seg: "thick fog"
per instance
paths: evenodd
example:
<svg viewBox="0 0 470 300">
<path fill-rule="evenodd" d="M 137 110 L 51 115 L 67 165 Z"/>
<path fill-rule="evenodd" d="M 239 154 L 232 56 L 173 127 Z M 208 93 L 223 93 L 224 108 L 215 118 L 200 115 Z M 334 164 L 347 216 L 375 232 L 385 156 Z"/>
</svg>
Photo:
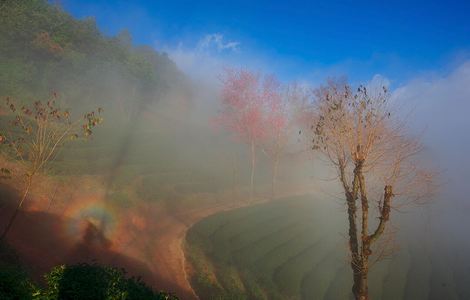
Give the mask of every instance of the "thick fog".
<svg viewBox="0 0 470 300">
<path fill-rule="evenodd" d="M 224 72 L 230 68 L 269 74 L 281 69 L 278 64 L 271 67 L 264 57 L 245 57 L 238 52 L 240 45 L 216 33 L 203 37 L 192 49 L 182 45 L 151 48 L 134 45 L 130 34 L 124 31 L 117 36 L 102 37 L 93 21 L 75 21 L 63 17 L 80 30 L 87 32 L 83 42 L 65 38 L 63 49 L 51 54 L 44 43 L 55 45 L 47 36 L 29 32 L 24 39 L 34 39 L 34 44 L 24 42 L 15 35 L 24 30 L 18 26 L 16 33 L 0 32 L 8 43 L 0 53 L 0 78 L 1 118 L 9 119 L 3 101 L 7 96 L 23 105 L 46 99 L 55 91 L 61 106 L 69 109 L 74 117 L 79 118 L 88 110 L 103 108 L 103 123 L 95 128 L 90 138 L 66 143 L 58 154 L 36 178 L 8 239 L 36 279 L 56 264 L 90 261 L 127 267 L 131 275 L 142 275 L 150 285 L 180 294 L 183 299 L 195 297 L 188 280 L 185 253 L 186 231 L 209 215 L 297 195 L 307 195 L 314 201 L 331 201 L 331 206 L 318 205 L 324 233 L 346 241 L 347 228 L 329 227 L 329 218 L 346 222 L 346 204 L 336 170 L 318 153 L 312 150 L 312 128 L 295 128 L 291 131 L 285 153 L 281 156 L 276 193 L 272 195 L 272 168 L 269 157 L 261 146 L 257 148 L 254 196 L 250 197 L 250 146 L 231 132 L 218 125 L 217 118 L 220 114 Z M 391 222 L 398 247 L 427 247 L 431 258 L 438 263 L 451 261 L 449 269 L 470 264 L 470 240 L 466 232 L 469 225 L 470 165 L 470 61 L 464 61 L 444 72 L 429 72 L 399 83 L 388 80 L 386 74 L 372 76 L 362 84 L 384 84 L 389 87 L 396 110 L 407 122 L 407 133 L 422 140 L 421 163 L 436 172 L 436 192 L 423 203 L 392 209 Z M 11 179 L 2 179 L 1 229 L 11 213 L 22 190 L 24 174 L 16 161 L 2 152 L 1 163 L 13 170 Z M 319 87 L 318 78 L 304 77 L 294 80 L 307 90 Z M 16 26 L 15 15 L 24 17 L 22 11 L 11 8 L 13 18 L 4 24 Z M 47 21 L 40 20 L 37 25 L 48 29 Z M 293 83 L 281 75 L 281 85 Z M 351 74 L 327 74 L 339 77 L 355 77 Z M 34 50 L 17 52 L 31 44 Z M 8 127 L 7 122 L 2 120 L 2 131 Z"/>
</svg>

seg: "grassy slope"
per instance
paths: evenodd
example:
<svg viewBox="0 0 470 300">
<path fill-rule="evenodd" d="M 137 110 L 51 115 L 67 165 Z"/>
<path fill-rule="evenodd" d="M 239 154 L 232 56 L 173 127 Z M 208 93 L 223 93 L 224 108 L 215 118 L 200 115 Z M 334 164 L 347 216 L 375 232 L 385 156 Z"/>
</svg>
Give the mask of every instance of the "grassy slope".
<svg viewBox="0 0 470 300">
<path fill-rule="evenodd" d="M 343 238 L 346 226 L 334 220 L 341 220 L 344 213 L 337 204 L 315 199 L 310 196 L 303 196 L 223 213 L 206 218 L 192 227 L 187 235 L 187 257 L 194 269 L 191 283 L 202 299 L 347 299 L 351 297 L 352 278 L 347 255 L 347 241 Z M 463 255 L 452 257 L 416 240 L 403 243 L 396 254 L 375 264 L 369 275 L 369 286 L 372 299 L 460 299 L 468 293 L 467 269 L 463 266 L 457 267 Z"/>
<path fill-rule="evenodd" d="M 341 251 L 344 247 L 340 236 L 328 236 L 322 233 L 322 221 L 326 221 L 329 213 L 334 212 L 337 206 L 317 203 L 310 197 L 299 197 L 283 201 L 277 201 L 264 205 L 241 209 L 207 218 L 194 226 L 187 235 L 188 257 L 198 273 L 201 268 L 206 268 L 206 277 L 213 269 L 213 279 L 220 287 L 218 293 L 219 297 L 232 298 L 242 294 L 248 299 L 274 299 L 299 298 L 303 292 L 312 286 L 306 281 L 313 280 L 315 293 L 327 293 L 330 279 L 323 282 L 314 279 L 320 275 L 314 272 L 317 265 L 333 263 L 340 269 L 342 261 Z M 203 293 L 212 292 L 200 279 L 201 272 L 193 277 L 193 284 L 198 292 L 202 292 L 202 298 L 210 298 L 215 296 Z M 238 277 L 242 284 L 239 288 L 227 285 L 227 283 Z M 341 226 L 330 222 L 332 232 L 338 232 Z M 335 277 L 336 269 L 331 272 L 330 277 Z M 338 250 L 331 252 L 332 247 Z"/>
</svg>

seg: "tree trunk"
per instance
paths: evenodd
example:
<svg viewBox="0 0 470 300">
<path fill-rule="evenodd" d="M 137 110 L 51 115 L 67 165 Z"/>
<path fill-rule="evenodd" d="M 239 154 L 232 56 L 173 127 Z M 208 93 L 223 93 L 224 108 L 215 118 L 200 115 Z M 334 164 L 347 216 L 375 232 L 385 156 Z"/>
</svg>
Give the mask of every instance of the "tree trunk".
<svg viewBox="0 0 470 300">
<path fill-rule="evenodd" d="M 356 300 L 369 300 L 368 289 L 368 284 L 369 258 L 372 253 L 371 248 L 372 244 L 381 236 L 385 229 L 385 224 L 389 219 L 391 200 L 394 195 L 392 190 L 392 186 L 387 185 L 384 189 L 384 201 L 380 210 L 380 221 L 373 233 L 369 235 L 368 230 L 368 208 L 369 208 L 367 195 L 366 184 L 362 171 L 362 163 L 361 161 L 357 163 L 355 170 L 355 181 L 359 187 L 361 199 L 362 222 L 360 254 L 353 256 L 353 262 L 351 265 L 353 269 L 354 275 L 353 293 Z M 353 186 L 357 186 L 354 183 Z"/>
<path fill-rule="evenodd" d="M 234 198 L 234 200 L 236 195 L 237 195 L 238 177 L 238 170 L 237 166 L 238 166 L 237 158 L 237 154 L 235 152 L 233 157 L 232 164 L 232 195 Z"/>
<path fill-rule="evenodd" d="M 253 139 L 251 142 L 251 172 L 250 191 L 250 200 L 254 199 L 253 198 L 254 192 L 254 181 L 255 167 L 256 161 L 255 144 Z"/>
<path fill-rule="evenodd" d="M 17 206 L 13 214 L 3 232 L 1 236 L 0 237 L 0 241 L 3 241 L 10 230 L 18 214 L 21 209 L 24 202 L 29 192 L 32 182 L 32 177 L 34 176 L 28 176 L 24 192 L 23 193 L 22 197 Z"/>
<path fill-rule="evenodd" d="M 354 295 L 356 300 L 361 298 L 358 298 L 358 291 L 360 290 L 361 282 L 361 259 L 359 253 L 359 245 L 357 236 L 356 213 L 356 205 L 355 200 L 352 196 L 352 194 L 348 193 L 347 198 L 348 211 L 349 231 L 348 230 L 349 238 L 349 245 L 351 253 L 351 266 L 353 273 L 353 284 L 352 291 Z"/>
<path fill-rule="evenodd" d="M 279 157 L 276 156 L 274 159 L 273 165 L 272 176 L 272 186 L 271 197 L 274 198 L 276 194 L 276 187 L 278 170 L 279 162 Z"/>
<path fill-rule="evenodd" d="M 353 272 L 353 286 L 352 290 L 355 300 L 369 300 L 368 291 L 368 274 L 369 268 L 368 263 L 369 255 L 371 254 L 370 249 L 370 244 L 367 236 L 361 236 L 362 240 L 363 240 L 361 250 L 356 256 L 353 260 L 351 264 Z"/>
<path fill-rule="evenodd" d="M 368 273 L 368 267 L 364 268 L 366 269 L 362 269 L 358 275 L 354 277 L 354 285 L 357 289 L 358 290 L 353 290 L 354 298 L 357 300 L 369 300 L 368 291 L 367 277 Z"/>
<path fill-rule="evenodd" d="M 359 187 L 361 203 L 362 220 L 361 241 L 361 272 L 359 277 L 358 288 L 358 295 L 357 299 L 364 300 L 368 300 L 368 285 L 367 281 L 369 268 L 368 263 L 369 256 L 371 255 L 370 244 L 368 229 L 368 217 L 369 219 L 368 210 L 369 208 L 367 195 L 365 178 L 362 171 L 363 161 L 358 161 L 358 171 Z"/>
<path fill-rule="evenodd" d="M 351 254 L 351 266 L 353 273 L 353 283 L 352 292 L 356 300 L 368 300 L 367 291 L 367 259 L 364 255 L 364 249 L 363 245 L 364 239 L 364 227 L 362 226 L 360 243 L 358 238 L 357 219 L 356 211 L 357 211 L 356 201 L 360 192 L 362 191 L 361 184 L 362 169 L 363 165 L 361 161 L 356 164 L 354 171 L 354 178 L 352 184 L 352 189 L 350 189 L 344 179 L 344 168 L 340 169 L 343 185 L 345 189 L 348 208 L 349 232 L 349 243 Z M 364 205 L 362 205 L 362 216 L 361 220 L 364 221 Z"/>
</svg>

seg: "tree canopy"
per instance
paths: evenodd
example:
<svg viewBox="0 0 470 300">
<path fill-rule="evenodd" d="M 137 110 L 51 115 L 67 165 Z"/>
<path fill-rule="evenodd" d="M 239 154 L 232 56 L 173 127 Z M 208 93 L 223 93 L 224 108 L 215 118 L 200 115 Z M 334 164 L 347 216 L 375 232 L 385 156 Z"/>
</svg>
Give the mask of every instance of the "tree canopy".
<svg viewBox="0 0 470 300">
<path fill-rule="evenodd" d="M 44 98 L 54 91 L 61 92 L 71 106 L 78 101 L 80 105 L 98 101 L 107 101 L 119 97 L 127 99 L 131 98 L 139 103 L 151 102 L 173 85 L 182 82 L 183 76 L 165 53 L 159 53 L 147 46 L 134 47 L 129 33 L 125 31 L 113 37 L 106 37 L 99 31 L 93 18 L 78 20 L 62 10 L 59 6 L 49 4 L 46 0 L 31 0 L 19 1 L 7 0 L 0 2 L 0 96 L 10 96 L 23 99 Z"/>
</svg>

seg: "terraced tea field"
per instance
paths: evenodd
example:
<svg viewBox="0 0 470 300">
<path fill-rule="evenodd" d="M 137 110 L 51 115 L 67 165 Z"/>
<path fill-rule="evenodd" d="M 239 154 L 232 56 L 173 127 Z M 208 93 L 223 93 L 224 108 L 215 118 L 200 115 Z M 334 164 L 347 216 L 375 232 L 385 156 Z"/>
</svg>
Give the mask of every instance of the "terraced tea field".
<svg viewBox="0 0 470 300">
<path fill-rule="evenodd" d="M 186 243 L 186 255 L 191 267 L 191 284 L 201 299 L 347 299 L 351 297 L 352 276 L 348 263 L 346 234 L 345 212 L 337 201 L 319 200 L 312 196 L 304 196 L 274 201 L 269 203 L 217 214 L 203 220 L 192 227 L 187 234 Z M 412 238 L 401 237 L 400 248 L 392 257 L 375 264 L 369 276 L 369 287 L 371 299 L 470 299 L 470 262 L 465 251 L 451 251 L 436 244 L 431 244 L 418 234 Z M 412 236 L 411 229 L 406 235 Z M 416 240 L 417 236 L 424 240 Z"/>
</svg>

